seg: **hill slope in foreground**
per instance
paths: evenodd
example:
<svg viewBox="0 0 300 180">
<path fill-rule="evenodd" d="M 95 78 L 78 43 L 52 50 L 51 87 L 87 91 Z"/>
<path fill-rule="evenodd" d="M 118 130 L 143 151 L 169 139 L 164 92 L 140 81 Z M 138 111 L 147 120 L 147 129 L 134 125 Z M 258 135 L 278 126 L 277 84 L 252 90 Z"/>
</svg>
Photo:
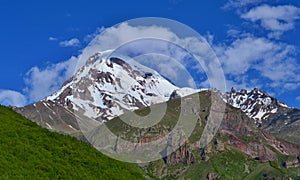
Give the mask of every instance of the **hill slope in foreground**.
<svg viewBox="0 0 300 180">
<path fill-rule="evenodd" d="M 66 179 L 76 177 L 82 179 L 144 179 L 144 175 L 141 169 L 137 165 L 120 162 L 109 158 L 90 146 L 89 144 L 81 142 L 74 138 L 49 131 L 30 121 L 6 107 L 0 107 L 0 179 L 5 178 L 35 178 Z"/>
<path fill-rule="evenodd" d="M 191 179 L 232 179 L 265 179 L 269 178 L 296 179 L 300 176 L 297 157 L 291 154 L 299 152 L 298 147 L 275 139 L 259 130 L 253 122 L 249 120 L 247 116 L 238 109 L 228 106 L 225 111 L 227 115 L 213 141 L 206 148 L 199 148 L 197 144 L 207 120 L 210 110 L 209 91 L 199 93 L 201 114 L 194 131 L 186 144 L 182 145 L 178 150 L 164 158 L 150 163 L 140 164 L 141 168 L 134 164 L 123 163 L 105 156 L 88 144 L 81 142 L 74 138 L 52 132 L 39 126 L 7 108 L 0 106 L 0 178 L 10 178 L 21 177 L 59 179 L 77 178 L 84 179 L 174 179 L 180 178 Z M 173 127 L 177 115 L 176 110 L 181 104 L 180 98 L 169 101 L 165 116 L 160 123 L 151 128 L 139 129 L 144 136 L 140 139 L 141 143 L 145 143 L 158 135 L 157 133 L 162 133 Z M 120 122 L 118 117 L 105 124 L 124 139 L 132 140 L 136 128 L 130 128 Z M 135 111 L 141 115 L 149 113 L 149 107 Z M 118 151 L 122 151 L 122 147 L 117 147 Z M 172 149 L 172 141 L 169 145 Z M 291 167 L 286 168 L 287 164 Z"/>
</svg>

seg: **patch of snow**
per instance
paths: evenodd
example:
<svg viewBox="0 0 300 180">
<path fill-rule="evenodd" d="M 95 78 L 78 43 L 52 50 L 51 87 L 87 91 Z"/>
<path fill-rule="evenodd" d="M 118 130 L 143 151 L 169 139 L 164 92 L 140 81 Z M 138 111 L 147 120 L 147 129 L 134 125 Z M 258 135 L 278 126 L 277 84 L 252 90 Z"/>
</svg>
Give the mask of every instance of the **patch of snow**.
<svg viewBox="0 0 300 180">
<path fill-rule="evenodd" d="M 271 104 L 272 102 L 271 98 L 269 97 L 266 98 L 261 100 L 264 105 L 267 106 Z"/>
<path fill-rule="evenodd" d="M 262 117 L 267 113 L 262 110 L 261 110 L 254 116 L 253 117 L 253 118 L 261 120 L 262 118 Z"/>
<path fill-rule="evenodd" d="M 77 129 L 76 130 L 73 126 L 69 125 L 67 126 L 76 131 Z"/>
<path fill-rule="evenodd" d="M 271 113 L 276 113 L 277 112 L 277 108 L 275 108 L 271 110 Z"/>
<path fill-rule="evenodd" d="M 109 119 L 120 115 L 129 110 L 130 111 L 138 109 L 138 108 L 133 101 L 136 100 L 144 106 L 148 106 L 154 104 L 164 102 L 169 100 L 170 96 L 174 90 L 177 90 L 180 96 L 186 96 L 200 91 L 204 91 L 208 89 L 195 90 L 190 88 L 184 88 L 180 89 L 172 84 L 164 78 L 156 71 L 140 64 L 136 61 L 127 57 L 118 57 L 130 65 L 134 72 L 130 72 L 121 65 L 114 63 L 112 67 L 108 65 L 112 63 L 108 58 L 112 51 L 113 50 L 107 50 L 109 51 L 101 52 L 96 55 L 76 72 L 73 77 L 72 81 L 63 86 L 60 90 L 45 99 L 54 102 L 59 103 L 59 96 L 68 88 L 82 87 L 82 84 L 85 84 L 83 89 L 76 89 L 78 93 L 79 97 L 71 95 L 67 96 L 64 102 L 68 100 L 72 103 L 73 110 L 78 111 L 82 109 L 84 115 L 92 119 L 103 116 L 107 117 Z M 91 74 L 92 71 L 107 73 L 109 73 L 110 78 L 115 82 L 113 83 L 106 82 L 104 83 L 100 82 L 93 78 Z M 79 98 L 81 94 L 88 94 L 89 98 Z M 105 100 L 112 102 L 112 107 L 109 108 Z M 91 82 L 81 83 L 86 79 L 92 80 Z M 145 73 L 151 73 L 152 75 L 145 77 Z M 103 92 L 106 95 L 104 100 Z M 117 77 L 120 81 L 118 84 Z M 43 104 L 49 108 L 45 103 Z"/>
<path fill-rule="evenodd" d="M 53 128 L 47 123 L 45 123 L 48 128 L 51 129 Z"/>
<path fill-rule="evenodd" d="M 288 108 L 289 107 L 285 104 L 280 102 L 279 103 L 280 106 Z"/>
<path fill-rule="evenodd" d="M 59 90 L 55 93 L 49 96 L 44 99 L 46 101 L 55 101 L 55 99 L 57 99 L 60 94 L 68 87 L 73 83 L 71 82 L 70 82 L 64 86 Z"/>
</svg>

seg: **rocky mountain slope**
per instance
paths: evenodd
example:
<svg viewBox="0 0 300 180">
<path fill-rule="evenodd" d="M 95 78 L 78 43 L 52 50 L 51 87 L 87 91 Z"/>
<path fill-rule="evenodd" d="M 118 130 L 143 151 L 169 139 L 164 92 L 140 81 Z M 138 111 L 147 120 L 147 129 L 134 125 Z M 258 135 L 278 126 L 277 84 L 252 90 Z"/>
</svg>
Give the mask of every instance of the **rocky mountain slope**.
<svg viewBox="0 0 300 180">
<path fill-rule="evenodd" d="M 240 109 L 249 117 L 254 120 L 255 124 L 262 129 L 266 130 L 270 133 L 280 138 L 300 145 L 300 110 L 295 108 L 290 108 L 290 107 L 269 95 L 265 92 L 259 89 L 255 89 L 248 91 L 243 89 L 239 91 L 237 91 L 232 88 L 231 92 L 224 93 L 223 96 L 224 101 L 236 108 Z"/>
<path fill-rule="evenodd" d="M 77 120 L 79 120 L 78 116 L 82 115 L 96 122 L 100 123 L 105 122 L 128 111 L 132 111 L 144 107 L 166 101 L 173 97 L 182 96 L 197 92 L 197 90 L 186 88 L 181 90 L 172 84 L 155 71 L 140 64 L 131 59 L 127 59 L 123 60 L 117 57 L 109 57 L 110 51 L 98 53 L 88 59 L 85 65 L 77 71 L 75 75 L 65 82 L 61 89 L 52 95 L 38 102 L 15 110 L 28 118 L 36 122 L 40 125 L 49 129 L 69 134 L 75 133 L 80 130 Z"/>
<path fill-rule="evenodd" d="M 42 126 L 52 130 L 62 132 L 68 134 L 72 134 L 80 132 L 80 127 L 78 123 L 84 124 L 86 121 L 81 118 L 82 115 L 92 121 L 92 123 L 100 123 L 105 122 L 126 112 L 134 110 L 194 93 L 198 91 L 188 88 L 178 88 L 172 84 L 155 71 L 140 64 L 126 57 L 108 57 L 111 51 L 107 51 L 98 53 L 88 59 L 85 65 L 77 71 L 75 75 L 65 82 L 61 89 L 52 95 L 38 102 L 22 108 L 14 109 L 18 112 Z M 221 94 L 224 101 L 234 107 L 242 110 L 246 115 L 252 119 L 257 126 L 280 138 L 300 145 L 300 120 L 299 118 L 300 110 L 291 108 L 259 89 L 237 91 L 233 89 L 229 92 Z"/>
<path fill-rule="evenodd" d="M 284 112 L 286 108 L 288 108 L 289 107 L 285 104 L 270 96 L 265 92 L 256 88 L 252 90 L 248 91 L 249 90 L 241 89 L 240 91 L 236 91 L 236 90 L 232 88 L 231 91 L 224 94 L 223 97 L 225 101 L 226 102 L 234 107 L 241 109 L 244 112 L 251 118 L 255 120 L 255 123 L 259 126 L 266 122 L 268 118 L 272 118 L 272 116 L 276 113 L 280 113 Z"/>
<path fill-rule="evenodd" d="M 300 152 L 300 146 L 281 140 L 271 135 L 267 132 L 257 127 L 253 120 L 240 110 L 229 105 L 222 112 L 215 108 L 210 106 L 211 102 L 211 91 L 203 91 L 198 94 L 201 103 L 199 108 L 196 111 L 190 110 L 183 112 L 193 114 L 199 112 L 199 117 L 196 126 L 187 141 L 181 142 L 180 147 L 176 148 L 178 142 L 174 138 L 169 138 L 166 148 L 176 150 L 165 157 L 163 157 L 165 150 L 161 152 L 162 159 L 141 165 L 148 174 L 161 178 L 212 179 L 226 179 L 234 177 L 239 179 L 279 178 L 297 178 L 300 174 L 298 174 Z M 167 110 L 165 115 L 158 124 L 147 128 L 136 128 L 124 123 L 122 120 L 126 114 L 120 116 L 109 121 L 105 124 L 113 133 L 121 139 L 139 144 L 134 146 L 130 143 L 121 144 L 117 141 L 110 146 L 111 150 L 121 153 L 128 151 L 139 152 L 143 146 L 167 135 L 169 131 L 174 128 L 180 116 L 179 110 L 183 101 L 188 101 L 191 96 L 182 97 L 167 102 Z M 209 115 L 211 111 L 215 111 L 223 120 L 217 134 L 207 146 L 202 148 L 200 138 L 209 119 Z M 110 141 L 109 137 L 101 138 L 97 137 L 97 132 L 101 132 L 101 126 L 100 129 L 93 132 L 94 146 L 96 147 L 104 142 Z M 149 113 L 149 107 L 145 107 L 134 112 L 138 114 L 144 115 Z M 224 103 L 222 99 L 213 99 L 219 103 Z M 189 122 L 191 116 L 186 116 L 185 121 Z M 151 107 L 160 106 L 160 104 L 156 104 Z M 151 154 L 150 150 L 146 151 Z"/>
<path fill-rule="evenodd" d="M 212 99 L 212 90 L 201 91 L 185 88 L 178 88 L 172 84 L 155 71 L 123 57 L 108 57 L 109 51 L 96 54 L 89 59 L 84 66 L 77 71 L 75 75 L 65 82 L 61 89 L 52 95 L 36 103 L 15 110 L 38 124 L 51 130 L 73 135 L 81 138 L 80 124 L 93 122 L 97 125 L 107 126 L 117 137 L 112 147 L 107 146 L 112 151 L 121 152 L 127 150 L 138 151 L 139 146 L 152 141 L 167 134 L 174 127 L 179 116 L 189 122 L 190 117 L 197 117 L 197 124 L 187 141 L 178 142 L 171 138 L 168 140 L 166 148 L 161 152 L 161 158 L 154 162 L 141 165 L 150 177 L 167 178 L 191 177 L 196 178 L 229 178 L 234 176 L 240 179 L 263 176 L 261 169 L 268 171 L 265 175 L 277 177 L 297 177 L 297 173 L 295 168 L 299 168 L 300 141 L 299 118 L 300 114 L 299 110 L 290 108 L 261 90 L 255 89 L 251 91 L 242 90 L 238 91 L 233 90 L 225 94 L 219 93 L 217 97 Z M 157 118 L 158 123 L 146 128 L 136 128 L 124 123 L 121 119 L 133 111 L 146 117 L 151 111 L 149 107 L 159 109 L 162 102 L 167 102 L 167 108 L 162 120 Z M 101 143 L 111 141 L 110 137 L 98 137 L 97 128 L 87 134 L 89 142 L 92 142 L 95 147 L 100 147 Z M 219 129 L 209 126 L 209 130 L 216 132 L 211 142 L 208 135 L 203 141 L 200 138 L 205 129 L 207 123 L 217 123 L 218 120 L 223 120 Z M 184 109 L 181 102 L 190 102 L 195 96 L 199 96 L 200 106 Z M 139 145 L 126 144 L 117 145 L 119 139 L 126 139 Z M 213 100 L 215 104 L 223 105 L 227 108 L 210 107 Z M 210 142 L 206 147 L 201 146 L 205 142 Z M 282 139 L 297 143 L 298 145 L 287 142 Z M 245 173 L 236 172 L 237 168 Z M 155 116 L 148 120 L 157 120 Z M 216 163 L 223 163 L 222 168 Z M 210 116 L 210 112 L 214 112 L 214 116 Z M 193 173 L 196 168 L 198 174 Z M 180 116 L 180 111 L 185 112 Z M 176 150 L 168 155 L 171 150 Z M 245 167 L 244 171 L 240 166 Z M 178 139 L 182 139 L 180 134 Z"/>
<path fill-rule="evenodd" d="M 164 158 L 150 163 L 139 164 L 146 174 L 144 178 L 151 179 L 229 179 L 233 178 L 238 179 L 297 179 L 300 175 L 299 169 L 300 161 L 299 155 L 300 147 L 280 140 L 257 128 L 255 124 L 241 110 L 228 106 L 224 109 L 225 115 L 219 130 L 211 142 L 204 148 L 199 147 L 199 139 L 208 120 L 209 112 L 216 109 L 210 107 L 211 101 L 211 91 L 203 91 L 198 94 L 201 102 L 199 109 L 200 114 L 195 128 L 188 140 L 182 143 L 180 147 Z M 139 168 L 133 169 L 135 165 L 129 164 L 124 168 L 124 163 L 110 159 L 100 153 L 96 153 L 91 146 L 85 146 L 74 139 L 51 132 L 41 128 L 8 109 L 0 108 L 1 122 L 3 128 L 1 142 L 1 160 L 4 178 L 25 177 L 30 173 L 32 177 L 59 178 L 75 178 L 90 175 L 89 177 L 118 178 L 142 178 Z M 178 118 L 178 110 L 185 100 L 189 100 L 190 95 L 182 99 L 178 98 L 168 101 L 166 114 L 160 123 L 148 128 L 140 128 L 137 133 L 133 133 L 136 129 L 125 124 L 117 116 L 104 124 L 116 134 L 125 139 L 138 142 L 141 144 L 153 141 L 172 129 Z M 141 115 L 148 115 L 150 107 L 146 107 L 134 112 Z M 91 169 L 87 169 L 83 174 L 75 169 L 81 165 L 85 168 L 79 168 L 83 170 L 91 165 Z M 168 142 L 168 148 L 172 148 L 174 144 L 172 138 Z M 120 151 L 127 147 L 116 146 L 115 150 Z M 20 157 L 10 161 L 6 156 Z M 218 103 L 222 103 L 221 99 L 216 99 Z M 65 164 L 71 161 L 70 166 Z M 154 106 L 160 106 L 160 104 L 155 104 Z M 101 167 L 97 168 L 100 162 Z M 135 135 L 140 136 L 135 139 Z M 68 172 L 68 168 L 73 169 Z M 188 112 L 195 113 L 195 111 Z"/>
</svg>

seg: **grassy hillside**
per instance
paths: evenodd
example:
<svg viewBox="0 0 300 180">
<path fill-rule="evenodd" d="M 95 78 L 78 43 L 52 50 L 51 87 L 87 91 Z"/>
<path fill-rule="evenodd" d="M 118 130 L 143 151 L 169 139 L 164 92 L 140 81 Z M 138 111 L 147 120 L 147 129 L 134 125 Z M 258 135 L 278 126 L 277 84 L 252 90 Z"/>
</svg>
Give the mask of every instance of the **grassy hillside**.
<svg viewBox="0 0 300 180">
<path fill-rule="evenodd" d="M 200 116 L 195 128 L 189 139 L 189 146 L 177 150 L 178 153 L 173 156 L 167 156 L 172 160 L 168 163 L 162 159 L 148 164 L 143 167 L 146 173 L 151 177 L 155 177 L 161 179 L 206 179 L 209 174 L 216 179 L 266 179 L 270 178 L 281 179 L 299 179 L 300 171 L 299 167 L 286 169 L 282 164 L 290 157 L 280 153 L 266 142 L 255 124 L 242 113 L 241 110 L 228 106 L 226 108 L 226 117 L 223 121 L 220 129 L 228 129 L 231 133 L 218 132 L 211 143 L 203 149 L 197 148 L 194 146 L 201 136 L 210 110 L 209 92 L 200 92 L 199 97 L 201 104 L 199 108 Z M 179 115 L 179 109 L 181 105 L 181 99 L 175 99 L 167 102 L 167 109 L 165 115 L 159 123 L 150 128 L 140 129 L 126 125 L 121 119 L 123 115 L 112 120 L 106 123 L 107 127 L 116 134 L 121 137 L 128 140 L 141 142 L 144 137 L 148 139 L 158 136 L 173 129 Z M 263 148 L 268 148 L 270 153 L 274 153 L 274 160 L 257 160 L 242 152 L 235 143 L 241 142 L 248 146 L 248 151 L 252 151 L 259 156 Z M 146 115 L 152 110 L 148 107 L 134 111 L 140 115 Z M 192 153 L 194 158 L 193 162 L 187 162 L 187 158 L 185 154 Z M 260 149 L 251 149 L 251 144 Z M 184 116 L 186 121 L 188 121 L 189 116 Z M 152 107 L 157 106 L 159 109 L 160 103 Z M 203 160 L 203 151 L 206 157 Z M 234 136 L 238 141 L 232 140 Z M 267 156 L 264 153 L 261 157 Z M 292 155 L 291 159 L 296 159 Z M 140 133 L 144 136 L 139 137 Z M 138 136 L 140 139 L 134 137 Z M 173 161 L 175 158 L 177 161 Z"/>
<path fill-rule="evenodd" d="M 175 152 L 165 158 L 149 163 L 143 164 L 141 169 L 138 165 L 120 162 L 105 156 L 86 143 L 79 142 L 77 139 L 51 132 L 40 127 L 9 109 L 4 107 L 0 107 L 0 179 L 7 178 L 11 179 L 29 177 L 33 179 L 75 179 L 145 179 L 146 174 L 154 179 L 207 179 L 208 176 L 213 179 L 266 179 L 270 178 L 283 179 L 299 179 L 300 172 L 299 167 L 286 169 L 283 164 L 287 160 L 296 158 L 284 155 L 280 153 L 265 141 L 254 124 L 238 109 L 227 107 L 227 118 L 223 120 L 221 127 L 223 130 L 227 128 L 231 133 L 218 132 L 211 143 L 204 148 L 197 148 L 196 145 L 204 129 L 210 109 L 209 92 L 200 92 L 199 96 L 201 104 L 198 110 L 200 114 L 195 128 L 189 139 L 187 146 L 179 149 Z M 106 123 L 107 127 L 118 136 L 131 141 L 144 142 L 148 141 L 173 129 L 180 112 L 179 110 L 182 104 L 180 99 L 175 99 L 168 102 L 166 112 L 162 120 L 151 128 L 135 128 L 125 124 L 120 118 L 116 118 Z M 271 153 L 274 153 L 274 160 L 256 160 L 241 151 L 235 143 L 243 143 L 247 145 L 252 143 L 257 148 L 263 147 L 269 149 Z M 152 111 L 148 107 L 136 111 L 136 113 L 142 116 L 146 115 Z M 260 155 L 263 149 L 252 150 L 248 145 L 248 150 Z M 184 118 L 187 122 L 190 117 L 188 112 L 184 110 Z M 190 153 L 194 156 L 191 161 L 186 155 Z M 160 104 L 154 106 L 160 109 Z M 262 154 L 261 157 L 267 156 Z"/>
<path fill-rule="evenodd" d="M 255 180 L 272 178 L 279 179 L 299 179 L 298 172 L 300 168 L 294 168 L 286 169 L 277 161 L 272 162 L 272 161 L 265 162 L 257 161 L 248 156 L 236 149 L 227 149 L 219 151 L 212 147 L 212 151 L 206 155 L 210 157 L 205 161 L 200 158 L 201 151 L 197 150 L 192 151 L 195 156 L 195 162 L 189 165 L 185 164 L 170 165 L 166 165 L 162 160 L 158 160 L 154 162 L 151 162 L 148 166 L 144 167 L 145 171 L 150 175 L 155 175 L 160 177 L 160 179 L 176 179 L 180 178 L 185 179 L 206 179 L 209 173 L 213 174 L 217 174 L 216 179 L 242 179 Z"/>
<path fill-rule="evenodd" d="M 56 133 L 54 133 L 42 128 L 6 107 L 0 107 L 0 179 L 10 178 L 24 178 L 29 177 L 33 179 L 71 179 L 75 178 L 86 179 L 144 179 L 144 175 L 142 171 L 137 165 L 120 162 L 105 156 L 86 143 L 80 142 L 76 139 Z"/>
</svg>

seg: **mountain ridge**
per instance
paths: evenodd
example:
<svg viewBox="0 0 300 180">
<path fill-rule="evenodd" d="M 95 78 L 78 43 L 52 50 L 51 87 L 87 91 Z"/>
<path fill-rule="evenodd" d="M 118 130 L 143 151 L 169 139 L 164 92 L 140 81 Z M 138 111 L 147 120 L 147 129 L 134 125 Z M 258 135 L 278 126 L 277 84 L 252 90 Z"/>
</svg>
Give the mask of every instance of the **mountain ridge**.
<svg viewBox="0 0 300 180">
<path fill-rule="evenodd" d="M 198 93 L 201 104 L 199 108 L 200 115 L 195 128 L 188 140 L 182 143 L 178 149 L 175 149 L 176 145 L 175 141 L 171 138 L 168 142 L 167 149 L 171 150 L 175 150 L 162 159 L 150 163 L 144 166 L 145 171 L 153 173 L 160 178 L 175 178 L 192 177 L 196 179 L 200 177 L 203 179 L 210 173 L 214 173 L 221 178 L 229 178 L 233 176 L 240 177 L 237 179 L 242 179 L 253 176 L 259 176 L 254 172 L 263 167 L 253 170 L 257 167 L 248 168 L 252 170 L 243 172 L 244 168 L 239 166 L 250 166 L 252 161 L 263 163 L 274 163 L 271 165 L 278 169 L 265 174 L 269 177 L 284 178 L 288 176 L 279 173 L 275 177 L 273 171 L 289 171 L 292 166 L 299 167 L 300 163 L 297 159 L 300 154 L 300 146 L 286 142 L 271 135 L 263 129 L 258 128 L 252 120 L 239 109 L 226 105 L 224 112 L 219 112 L 220 115 L 224 114 L 222 123 L 218 131 L 211 141 L 205 147 L 201 147 L 201 143 L 200 138 L 208 121 L 209 114 L 214 109 L 210 109 L 211 97 L 211 91 L 203 91 Z M 125 140 L 138 143 L 138 146 L 133 146 L 129 143 L 121 144 L 112 144 L 112 149 L 120 153 L 125 152 L 129 149 L 133 151 L 139 151 L 139 147 L 151 142 L 166 135 L 169 130 L 173 128 L 177 116 L 180 116 L 176 110 L 181 106 L 181 102 L 187 100 L 195 94 L 181 98 L 173 99 L 167 102 L 168 107 L 165 115 L 157 125 L 147 128 L 143 128 L 137 129 L 128 125 L 121 120 L 126 114 L 115 118 L 107 122 L 106 126 L 118 137 Z M 228 159 L 220 164 L 223 168 L 218 168 L 214 165 L 208 169 L 204 166 L 210 166 L 209 163 L 219 162 L 223 159 Z M 148 112 L 151 107 L 147 107 L 137 110 L 136 114 L 144 114 Z M 240 159 L 233 160 L 234 156 L 230 155 L 231 159 L 225 157 L 232 153 L 237 154 L 242 153 Z M 97 137 L 97 134 L 93 134 L 95 140 L 100 138 L 104 142 L 109 141 L 109 137 Z M 241 164 L 237 163 L 246 157 L 250 158 Z M 241 168 L 243 171 L 233 173 L 233 170 Z M 99 141 L 94 141 L 96 147 L 103 142 Z M 215 99 L 220 103 L 225 103 L 221 98 Z M 288 165 L 286 167 L 282 164 L 294 164 L 293 166 Z M 197 174 L 190 172 L 195 169 Z M 152 106 L 160 106 L 158 103 Z M 224 170 L 228 167 L 230 171 Z M 291 160 L 287 160 L 289 156 Z M 289 175 L 293 174 L 290 171 Z"/>
<path fill-rule="evenodd" d="M 259 89 L 255 88 L 252 90 L 248 90 L 242 89 L 239 91 L 237 91 L 232 88 L 231 92 L 224 93 L 223 96 L 224 101 L 236 108 L 240 109 L 244 112 L 251 118 L 252 118 L 257 126 L 258 127 L 267 131 L 271 134 L 277 137 L 293 143 L 300 144 L 300 119 L 299 115 L 300 113 L 300 109 L 288 107 L 286 104 L 269 95 L 265 92 Z"/>
<path fill-rule="evenodd" d="M 173 126 L 180 110 L 191 115 L 184 118 L 198 117 L 195 128 L 188 140 L 178 147 L 174 145 L 172 138 L 168 142 L 166 149 L 161 153 L 167 155 L 158 160 L 158 164 L 169 173 L 155 171 L 148 173 L 152 163 L 143 166 L 150 177 L 155 173 L 155 177 L 164 178 L 170 175 L 177 178 L 190 171 L 188 167 L 199 166 L 214 156 L 218 157 L 222 152 L 226 155 L 235 152 L 245 159 L 247 166 L 251 166 L 248 161 L 253 163 L 257 161 L 262 163 L 271 162 L 272 172 L 280 173 L 281 177 L 286 177 L 281 173 L 290 171 L 281 164 L 285 163 L 289 168 L 291 163 L 295 161 L 297 168 L 300 164 L 297 159 L 300 154 L 300 138 L 299 134 L 300 120 L 296 114 L 300 115 L 297 109 L 290 108 L 281 102 L 259 89 L 237 91 L 232 88 L 232 92 L 222 93 L 215 90 L 196 90 L 188 88 L 178 88 L 172 84 L 155 71 L 124 57 L 110 57 L 105 54 L 95 53 L 75 75 L 65 82 L 60 90 L 39 102 L 20 108 L 15 108 L 14 110 L 42 126 L 54 131 L 74 136 L 78 139 L 101 144 L 101 140 L 110 141 L 109 137 L 97 137 L 98 127 L 107 126 L 112 128 L 119 137 L 136 142 L 141 145 L 165 135 Z M 162 121 L 150 128 L 142 128 L 138 131 L 119 119 L 131 113 L 148 115 L 150 107 L 158 107 L 162 104 L 168 105 Z M 210 130 L 216 132 L 214 138 L 206 137 L 199 141 L 207 123 L 215 123 L 222 118 L 220 129 Z M 192 108 L 182 109 L 181 102 L 189 99 L 198 95 L 201 103 Z M 110 150 L 121 152 L 127 149 L 136 150 L 139 146 L 113 144 Z M 80 124 L 87 124 L 97 128 L 86 134 Z M 216 107 L 211 107 L 212 104 L 225 104 L 225 110 Z M 276 131 L 287 128 L 291 132 Z M 286 161 L 287 156 L 291 156 L 292 161 Z M 222 172 L 219 177 L 228 177 Z M 207 146 L 203 148 L 202 144 L 208 142 Z M 210 117 L 210 112 L 214 112 L 214 116 Z M 286 138 L 293 135 L 294 139 Z M 247 177 L 245 173 L 240 177 Z M 135 135 L 142 135 L 140 138 Z M 177 166 L 181 167 L 174 170 Z M 112 142 L 118 142 L 113 139 Z M 274 170 L 273 166 L 278 168 Z M 291 116 L 296 118 L 289 118 Z"/>
<path fill-rule="evenodd" d="M 103 53 L 97 53 L 88 59 L 85 65 L 79 69 L 75 75 L 65 82 L 60 90 L 38 102 L 21 108 L 15 108 L 16 111 L 22 114 L 26 117 L 49 129 L 70 133 L 81 130 L 76 121 L 79 119 L 76 115 L 82 114 L 95 121 L 101 123 L 120 115 L 127 111 L 131 111 L 154 104 L 168 101 L 172 93 L 177 92 L 177 97 L 186 95 L 200 91 L 187 88 L 181 90 L 165 79 L 160 74 L 153 70 L 138 63 L 131 59 L 123 60 L 117 57 L 108 57 L 110 50 Z"/>
<path fill-rule="evenodd" d="M 85 65 L 80 68 L 72 77 L 63 84 L 60 90 L 38 102 L 21 108 L 15 108 L 16 111 L 22 114 L 26 117 L 51 130 L 57 131 L 69 134 L 77 133 L 81 131 L 79 123 L 86 121 L 79 118 L 82 114 L 91 119 L 91 123 L 102 123 L 127 112 L 132 111 L 155 104 L 178 98 L 204 90 L 196 90 L 189 88 L 178 88 L 164 78 L 157 72 L 136 62 L 128 57 L 119 56 L 110 57 L 111 50 L 108 51 L 96 53 L 87 60 Z M 290 118 L 298 113 L 298 109 L 288 107 L 287 105 L 272 97 L 262 90 L 255 88 L 251 90 L 242 89 L 238 91 L 232 88 L 230 92 L 220 93 L 224 101 L 234 107 L 242 110 L 246 115 L 252 119 L 257 126 L 280 138 L 290 141 L 290 142 L 300 144 L 300 136 L 297 138 L 297 131 L 300 131 L 300 119 Z M 283 133 L 277 129 L 284 129 Z M 286 132 L 289 128 L 293 132 Z"/>
</svg>

